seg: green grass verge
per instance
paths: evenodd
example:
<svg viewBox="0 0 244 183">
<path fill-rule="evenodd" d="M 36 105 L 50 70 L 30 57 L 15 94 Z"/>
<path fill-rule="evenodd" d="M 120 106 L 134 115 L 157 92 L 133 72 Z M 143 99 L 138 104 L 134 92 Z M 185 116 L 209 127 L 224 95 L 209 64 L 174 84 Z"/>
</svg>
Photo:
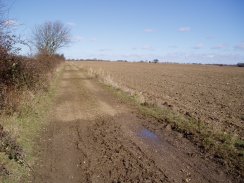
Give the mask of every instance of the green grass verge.
<svg viewBox="0 0 244 183">
<path fill-rule="evenodd" d="M 31 168 L 34 164 L 38 157 L 35 151 L 36 139 L 40 138 L 40 132 L 45 126 L 48 120 L 48 113 L 52 105 L 55 94 L 56 93 L 57 85 L 60 80 L 60 76 L 62 75 L 63 69 L 62 69 L 56 73 L 54 78 L 47 92 L 41 92 L 35 96 L 32 101 L 26 101 L 20 108 L 20 113 L 10 116 L 0 116 L 0 123 L 4 128 L 16 141 L 18 145 L 22 148 L 24 153 L 24 157 L 23 164 L 18 163 L 13 158 L 11 161 L 5 153 L 0 153 L 0 163 L 8 170 L 9 174 L 4 176 L 0 175 L 0 182 L 7 183 L 12 183 L 27 182 L 31 173 L 32 169 Z"/>
<path fill-rule="evenodd" d="M 169 108 L 161 108 L 155 105 L 146 103 L 142 104 L 138 101 L 137 96 L 131 96 L 127 93 L 119 89 L 116 89 L 111 86 L 103 85 L 104 87 L 112 93 L 122 102 L 130 105 L 137 108 L 142 115 L 155 118 L 159 122 L 171 125 L 172 129 L 181 133 L 187 138 L 197 145 L 203 150 L 211 154 L 215 157 L 222 163 L 226 165 L 232 173 L 237 174 L 244 176 L 244 141 L 235 136 L 234 135 L 212 129 L 208 126 L 202 121 L 197 120 L 192 117 L 186 116 L 177 112 L 176 112 Z"/>
</svg>

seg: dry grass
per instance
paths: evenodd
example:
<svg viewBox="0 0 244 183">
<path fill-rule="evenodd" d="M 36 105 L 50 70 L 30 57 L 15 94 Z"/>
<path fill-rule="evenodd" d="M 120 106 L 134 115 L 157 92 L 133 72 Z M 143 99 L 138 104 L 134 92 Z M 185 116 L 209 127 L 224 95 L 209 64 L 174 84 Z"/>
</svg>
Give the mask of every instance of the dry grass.
<svg viewBox="0 0 244 183">
<path fill-rule="evenodd" d="M 36 139 L 41 138 L 40 133 L 43 129 L 47 121 L 48 115 L 47 115 L 52 103 L 53 96 L 55 95 L 57 83 L 59 82 L 59 77 L 62 73 L 62 70 L 59 70 L 52 81 L 50 86 L 46 92 L 40 92 L 33 95 L 31 101 L 28 97 L 23 98 L 22 102 L 19 106 L 18 112 L 11 115 L 1 114 L 0 117 L 0 123 L 3 127 L 4 133 L 8 134 L 8 139 L 13 141 L 13 146 L 9 143 L 5 143 L 6 147 L 0 153 L 0 164 L 5 172 L 4 174 L 0 175 L 0 182 L 9 182 L 14 183 L 23 182 L 27 182 L 32 170 L 31 166 L 32 167 L 36 160 L 38 155 L 36 151 L 35 152 Z M 14 145 L 15 145 L 21 149 L 16 153 L 20 153 L 21 158 L 17 159 L 11 158 L 10 159 L 8 151 L 15 153 L 14 149 L 16 149 Z"/>
<path fill-rule="evenodd" d="M 87 69 L 87 73 L 89 77 L 98 79 L 101 82 L 107 85 L 111 86 L 116 89 L 120 89 L 127 93 L 129 95 L 134 97 L 138 103 L 142 104 L 146 102 L 145 98 L 142 94 L 142 92 L 139 92 L 135 90 L 128 88 L 123 85 L 118 84 L 120 83 L 115 82 L 113 78 L 112 78 L 110 74 L 101 69 L 97 70 L 94 69 L 90 67 Z"/>
<path fill-rule="evenodd" d="M 20 48 L 17 47 L 18 44 L 25 44 L 24 41 L 19 40 L 10 30 L 1 29 L 0 32 L 0 142 L 0 182 L 27 182 L 22 179 L 31 171 L 30 164 L 32 163 L 35 156 L 33 153 L 34 145 L 34 140 L 38 134 L 42 126 L 44 117 L 47 112 L 51 97 L 50 91 L 48 91 L 50 83 L 53 78 L 53 74 L 58 65 L 64 60 L 62 55 L 52 55 L 40 54 L 33 58 L 22 57 L 18 55 Z"/>
<path fill-rule="evenodd" d="M 32 96 L 36 93 L 41 90 L 42 91 L 47 89 L 50 81 L 52 77 L 52 73 L 53 71 L 61 61 L 53 57 L 45 56 L 40 56 L 35 59 L 30 59 L 14 56 L 15 55 L 10 55 L 8 60 L 0 60 L 0 111 L 8 114 L 12 114 L 14 112 L 18 111 L 18 107 L 22 100 L 28 95 Z"/>
</svg>

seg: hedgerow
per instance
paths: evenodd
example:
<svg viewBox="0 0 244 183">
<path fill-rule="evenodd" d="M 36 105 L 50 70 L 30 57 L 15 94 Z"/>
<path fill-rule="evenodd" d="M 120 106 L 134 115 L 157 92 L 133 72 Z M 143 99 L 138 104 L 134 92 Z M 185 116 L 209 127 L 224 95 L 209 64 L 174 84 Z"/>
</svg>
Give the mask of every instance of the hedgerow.
<svg viewBox="0 0 244 183">
<path fill-rule="evenodd" d="M 33 93 L 42 90 L 46 90 L 49 84 L 50 78 L 51 80 L 53 70 L 64 60 L 63 56 L 58 54 L 54 55 L 50 55 L 42 53 L 35 56 L 31 58 L 20 56 L 18 54 L 19 48 L 14 47 L 18 41 L 16 37 L 12 35 L 5 33 L 0 33 L 0 112 L 5 112 L 10 113 L 14 112 L 18 110 L 18 106 L 22 99 L 24 92 L 29 91 Z"/>
</svg>

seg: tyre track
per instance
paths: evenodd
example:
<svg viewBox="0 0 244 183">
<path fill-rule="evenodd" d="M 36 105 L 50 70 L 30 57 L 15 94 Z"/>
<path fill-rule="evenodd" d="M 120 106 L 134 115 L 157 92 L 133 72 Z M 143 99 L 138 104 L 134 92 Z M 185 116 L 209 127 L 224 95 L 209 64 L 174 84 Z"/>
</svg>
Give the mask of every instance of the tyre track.
<svg viewBox="0 0 244 183">
<path fill-rule="evenodd" d="M 192 152 L 193 146 L 187 141 L 180 139 L 179 141 L 190 149 L 189 150 L 181 148 L 182 146 L 171 144 L 170 141 L 176 141 L 171 135 L 159 136 L 157 141 L 144 138 L 137 134 L 146 126 L 158 129 L 157 124 L 152 123 L 147 119 L 138 117 L 136 112 L 112 97 L 110 93 L 86 76 L 80 67 L 73 63 L 67 63 L 64 72 L 53 109 L 50 113 L 50 124 L 40 141 L 40 159 L 35 168 L 35 178 L 32 182 L 62 183 L 73 182 L 105 183 L 134 182 L 208 182 L 231 182 L 222 170 L 220 175 L 210 171 L 216 170 L 216 166 L 211 162 L 203 159 L 199 156 L 195 159 L 200 162 L 194 161 L 192 163 L 192 158 L 184 155 Z M 209 171 L 202 170 L 202 161 L 209 165 Z M 183 167 L 186 163 L 190 167 L 189 171 L 181 172 Z M 179 163 L 179 168 L 176 164 Z"/>
<path fill-rule="evenodd" d="M 162 170 L 155 166 L 155 162 L 146 155 L 142 151 L 136 144 L 131 141 L 126 139 L 121 133 L 120 127 L 116 125 L 111 126 L 110 124 L 115 122 L 108 118 L 104 118 L 106 119 L 98 120 L 92 127 L 88 128 L 89 134 L 88 138 L 93 140 L 88 143 L 94 147 L 99 148 L 99 151 L 101 151 L 101 155 L 96 160 L 101 163 L 101 165 L 107 164 L 111 165 L 111 169 L 108 169 L 109 175 L 113 175 L 119 174 L 119 180 L 110 180 L 114 177 L 104 177 L 108 182 L 112 181 L 131 182 L 143 182 L 147 181 L 160 182 L 169 182 L 166 177 Z M 96 152 L 96 148 L 91 151 Z"/>
</svg>

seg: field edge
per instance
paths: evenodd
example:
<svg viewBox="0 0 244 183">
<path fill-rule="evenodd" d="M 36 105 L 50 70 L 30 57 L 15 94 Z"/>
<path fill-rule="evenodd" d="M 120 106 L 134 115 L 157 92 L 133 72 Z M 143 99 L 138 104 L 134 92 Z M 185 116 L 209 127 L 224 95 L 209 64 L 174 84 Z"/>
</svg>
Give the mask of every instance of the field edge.
<svg viewBox="0 0 244 183">
<path fill-rule="evenodd" d="M 57 86 L 63 72 L 64 64 L 61 64 L 56 70 L 52 79 L 49 86 L 45 92 L 40 92 L 36 95 L 32 96 L 34 98 L 30 101 L 24 101 L 22 105 L 20 106 L 18 114 L 14 114 L 9 116 L 4 114 L 0 116 L 1 121 L 4 131 L 9 134 L 10 138 L 15 141 L 19 148 L 20 149 L 22 158 L 18 160 L 9 157 L 9 155 L 4 152 L 0 152 L 0 160 L 1 166 L 5 172 L 5 174 L 0 175 L 0 181 L 5 183 L 24 182 L 29 180 L 29 176 L 31 175 L 33 170 L 32 168 L 38 158 L 38 154 L 36 152 L 36 139 L 40 138 L 41 131 L 45 129 L 45 126 L 47 121 L 49 109 L 51 108 L 55 94 L 56 94 Z"/>
<path fill-rule="evenodd" d="M 202 121 L 196 119 L 191 116 L 185 115 L 166 107 L 164 108 L 160 107 L 155 104 L 146 102 L 141 94 L 137 92 L 132 93 L 119 87 L 110 77 L 108 83 L 108 78 L 107 78 L 100 74 L 98 74 L 102 71 L 96 71 L 91 68 L 87 69 L 83 68 L 90 77 L 98 82 L 112 94 L 114 95 L 122 102 L 130 105 L 138 110 L 140 114 L 146 117 L 150 117 L 155 119 L 160 123 L 164 124 L 165 128 L 169 128 L 182 134 L 183 137 L 189 140 L 198 147 L 199 151 L 206 154 L 217 163 L 227 168 L 229 173 L 234 176 L 243 178 L 244 176 L 243 171 L 244 173 L 244 141 L 234 135 L 212 129 L 211 129 Z"/>
</svg>

